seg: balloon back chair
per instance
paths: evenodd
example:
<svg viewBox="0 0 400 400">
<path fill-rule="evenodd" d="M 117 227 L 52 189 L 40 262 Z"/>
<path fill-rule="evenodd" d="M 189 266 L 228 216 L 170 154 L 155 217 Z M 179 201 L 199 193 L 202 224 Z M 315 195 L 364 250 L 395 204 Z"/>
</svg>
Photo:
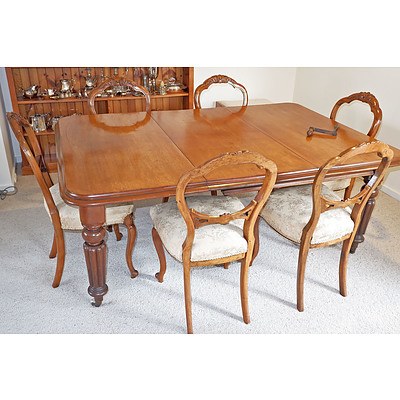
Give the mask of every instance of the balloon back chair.
<svg viewBox="0 0 400 400">
<path fill-rule="evenodd" d="M 331 111 L 330 118 L 335 122 L 337 114 L 342 105 L 352 103 L 356 101 L 362 102 L 368 104 L 373 115 L 373 118 L 371 126 L 367 134 L 372 139 L 374 139 L 378 132 L 382 121 L 382 112 L 377 99 L 374 95 L 368 92 L 357 92 L 359 93 L 354 93 L 337 101 Z M 345 189 L 344 196 L 345 199 L 351 196 L 355 181 L 355 178 L 351 179 L 340 179 L 323 183 L 332 190 L 337 191 Z"/>
<path fill-rule="evenodd" d="M 240 90 L 242 94 L 242 106 L 247 106 L 248 102 L 248 94 L 246 89 L 244 86 L 233 79 L 225 75 L 214 75 L 205 80 L 204 82 L 195 89 L 194 96 L 194 104 L 196 109 L 201 109 L 201 103 L 200 98 L 203 91 L 208 89 L 211 85 L 218 84 L 230 84 L 234 88 Z"/>
<path fill-rule="evenodd" d="M 223 264 L 241 260 L 240 288 L 243 319 L 246 324 L 250 322 L 248 307 L 248 269 L 254 258 L 257 237 L 254 233 L 259 214 L 272 190 L 276 180 L 277 168 L 274 162 L 259 154 L 246 151 L 241 151 L 234 153 L 228 153 L 215 158 L 192 170 L 182 176 L 178 183 L 176 193 L 176 202 L 171 202 L 155 205 L 149 210 L 153 223 L 153 240 L 160 262 L 160 270 L 156 275 L 159 282 L 163 282 L 166 266 L 164 247 L 174 258 L 183 263 L 185 307 L 186 311 L 187 333 L 193 333 L 191 303 L 190 268 Z M 264 177 L 262 185 L 255 198 L 245 207 L 238 198 L 226 196 L 190 196 L 186 198 L 185 193 L 188 184 L 192 181 L 205 176 L 215 169 L 231 165 L 242 165 L 245 164 L 256 164 L 260 169 L 260 175 Z"/>
<path fill-rule="evenodd" d="M 349 252 L 359 226 L 364 209 L 370 197 L 384 179 L 393 156 L 393 152 L 388 145 L 377 141 L 366 142 L 342 152 L 339 156 L 332 158 L 319 169 L 312 186 L 308 185 L 279 189 L 272 193 L 261 215 L 272 228 L 288 239 L 300 245 L 298 261 L 297 282 L 297 311 L 304 311 L 304 282 L 306 262 L 309 249 L 323 247 L 343 242 L 339 270 L 339 277 L 340 295 L 347 296 L 346 272 Z M 370 153 L 374 153 L 380 161 L 375 173 L 367 184 L 354 196 L 344 200 L 323 184 L 324 179 L 329 170 L 335 166 L 341 164 L 354 157 Z"/>
<path fill-rule="evenodd" d="M 247 106 L 248 104 L 248 94 L 246 88 L 241 84 L 236 81 L 232 78 L 228 76 L 224 75 L 213 75 L 207 79 L 195 89 L 194 96 L 194 103 L 195 109 L 201 109 L 201 100 L 200 100 L 202 92 L 206 90 L 211 86 L 217 84 L 227 84 L 231 85 L 234 89 L 238 89 L 242 94 L 242 107 Z M 211 195 L 216 196 L 218 191 L 211 191 Z"/>
<path fill-rule="evenodd" d="M 58 183 L 54 185 L 46 164 L 40 144 L 35 133 L 27 120 L 18 114 L 9 111 L 7 117 L 12 129 L 41 189 L 44 199 L 45 208 L 52 222 L 54 230 L 54 235 L 52 247 L 49 256 L 51 259 L 57 257 L 57 263 L 56 270 L 52 286 L 55 288 L 59 286 L 63 272 L 65 260 L 65 253 L 64 230 L 81 231 L 82 227 L 79 215 L 79 208 L 67 205 L 60 196 Z M 133 248 L 136 236 L 136 229 L 133 221 L 134 205 L 123 205 L 125 206 L 106 207 L 106 221 L 105 225 L 109 226 L 119 224 L 123 224 L 127 227 L 128 233 L 126 252 L 126 261 L 132 278 L 136 277 L 139 272 L 133 267 L 132 258 Z M 117 236 L 117 241 L 121 237 Z"/>
<path fill-rule="evenodd" d="M 131 91 L 140 93 L 144 96 L 145 100 L 145 111 L 150 113 L 151 109 L 151 100 L 149 91 L 144 87 L 138 84 L 133 81 L 123 78 L 111 78 L 106 80 L 96 87 L 89 92 L 88 100 L 89 110 L 91 115 L 97 114 L 95 107 L 95 98 L 106 90 L 111 88 L 112 89 L 118 87 L 125 87 L 130 89 Z"/>
</svg>

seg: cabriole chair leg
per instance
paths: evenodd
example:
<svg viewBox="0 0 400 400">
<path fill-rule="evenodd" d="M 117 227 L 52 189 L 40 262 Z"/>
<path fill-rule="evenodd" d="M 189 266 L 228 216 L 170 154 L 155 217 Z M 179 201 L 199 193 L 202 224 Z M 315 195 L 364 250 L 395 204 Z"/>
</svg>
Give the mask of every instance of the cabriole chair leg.
<svg viewBox="0 0 400 400">
<path fill-rule="evenodd" d="M 308 245 L 301 245 L 299 252 L 298 264 L 297 279 L 297 308 L 299 312 L 304 312 L 304 288 L 305 270 L 309 247 Z"/>
<path fill-rule="evenodd" d="M 192 312 L 191 301 L 191 291 L 190 274 L 191 270 L 190 265 L 186 266 L 186 265 L 183 266 L 184 278 L 184 286 L 185 308 L 186 315 L 187 329 L 187 333 L 189 334 L 193 334 Z"/>
<path fill-rule="evenodd" d="M 157 252 L 160 264 L 160 268 L 159 272 L 155 274 L 156 279 L 161 283 L 163 282 L 164 277 L 166 270 L 166 261 L 165 254 L 162 242 L 160 237 L 156 229 L 153 226 L 152 231 L 152 235 L 153 243 Z"/>
<path fill-rule="evenodd" d="M 117 242 L 118 240 L 119 242 L 122 238 L 124 236 L 120 233 L 119 226 L 118 224 L 114 224 L 113 227 Z"/>
<path fill-rule="evenodd" d="M 134 224 L 133 219 L 133 215 L 131 214 L 127 216 L 126 216 L 124 220 L 124 225 L 126 226 L 128 233 L 126 251 L 126 261 L 130 272 L 131 278 L 136 278 L 138 275 L 138 271 L 134 268 L 132 260 L 132 256 L 134 245 L 136 238 L 137 234 L 136 227 Z"/>
<path fill-rule="evenodd" d="M 57 250 L 56 235 L 54 231 L 52 247 L 50 252 L 49 257 L 51 259 L 55 258 L 57 254 Z"/>
<path fill-rule="evenodd" d="M 351 242 L 349 238 L 343 242 L 340 260 L 339 269 L 339 280 L 340 294 L 345 297 L 347 296 L 347 268 L 348 258 L 351 246 Z"/>
<path fill-rule="evenodd" d="M 65 248 L 64 235 L 62 230 L 60 228 L 60 232 L 56 232 L 57 256 L 57 260 L 56 271 L 54 279 L 52 284 L 53 288 L 55 288 L 59 286 L 62 277 L 65 261 Z"/>
<path fill-rule="evenodd" d="M 247 257 L 241 260 L 240 285 L 240 289 L 241 303 L 243 318 L 244 323 L 248 324 L 250 323 L 250 319 L 248 303 L 248 277 L 249 261 L 247 261 Z"/>
</svg>

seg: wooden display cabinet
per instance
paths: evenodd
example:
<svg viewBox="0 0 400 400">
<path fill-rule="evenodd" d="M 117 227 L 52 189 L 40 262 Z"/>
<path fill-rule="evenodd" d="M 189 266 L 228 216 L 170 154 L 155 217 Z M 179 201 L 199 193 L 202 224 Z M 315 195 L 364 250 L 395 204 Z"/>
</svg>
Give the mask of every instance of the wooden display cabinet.
<svg viewBox="0 0 400 400">
<path fill-rule="evenodd" d="M 14 112 L 18 113 L 27 118 L 32 115 L 48 113 L 52 116 L 68 116 L 76 113 L 89 114 L 88 101 L 87 97 L 70 97 L 55 99 L 47 97 L 35 97 L 30 99 L 23 96 L 23 90 L 33 85 L 40 85 L 40 90 L 52 88 L 59 88 L 61 79 L 74 79 L 73 89 L 74 93 L 82 92 L 86 82 L 85 78 L 90 70 L 91 76 L 96 76 L 99 82 L 110 77 L 118 76 L 125 77 L 143 85 L 143 77 L 148 67 L 7 67 L 6 71 L 12 104 Z M 178 92 L 168 92 L 164 95 L 151 95 L 151 110 L 172 110 L 193 108 L 193 67 L 158 67 L 157 85 L 162 79 L 165 83 L 170 77 L 175 77 L 177 82 L 183 83 L 187 88 Z M 98 113 L 120 113 L 145 111 L 145 101 L 143 97 L 127 95 L 127 96 L 102 97 L 96 98 L 96 108 Z M 47 164 L 51 172 L 57 172 L 57 165 L 55 145 L 55 136 L 52 129 L 37 133 Z M 22 175 L 33 174 L 23 153 L 22 156 Z"/>
</svg>

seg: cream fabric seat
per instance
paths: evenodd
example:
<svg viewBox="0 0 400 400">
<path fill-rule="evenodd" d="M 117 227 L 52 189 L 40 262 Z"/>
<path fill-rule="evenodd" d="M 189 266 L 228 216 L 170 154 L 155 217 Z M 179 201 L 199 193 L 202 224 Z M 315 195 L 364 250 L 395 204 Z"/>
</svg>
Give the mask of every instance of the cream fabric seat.
<svg viewBox="0 0 400 400">
<path fill-rule="evenodd" d="M 243 236 L 243 224 L 244 220 L 238 219 L 232 221 L 225 225 L 216 224 L 204 226 L 196 229 L 191 256 L 191 261 L 200 261 L 217 259 L 247 252 L 248 245 L 246 240 Z M 150 215 L 152 219 L 154 227 L 157 231 L 167 251 L 178 261 L 182 262 L 182 246 L 187 234 L 186 224 L 174 200 L 167 203 L 157 204 L 150 209 Z M 236 197 L 194 196 L 187 198 L 188 207 L 205 214 L 217 216 L 226 213 L 233 213 L 243 209 L 243 204 Z"/>
<path fill-rule="evenodd" d="M 62 229 L 69 230 L 82 230 L 83 226 L 81 225 L 78 207 L 68 205 L 63 200 L 59 192 L 59 185 L 56 184 L 49 188 L 50 193 L 59 212 Z M 105 225 L 123 224 L 126 216 L 133 213 L 134 207 L 133 205 L 124 205 L 120 206 L 110 206 L 106 207 L 106 220 Z M 50 217 L 50 213 L 46 201 L 44 201 L 44 206 Z"/>
<path fill-rule="evenodd" d="M 347 179 L 342 179 L 331 181 L 327 181 L 323 183 L 323 184 L 331 190 L 333 191 L 337 191 L 345 189 L 350 185 L 351 181 L 351 179 L 349 178 Z"/>
<path fill-rule="evenodd" d="M 303 229 L 309 221 L 313 210 L 312 185 L 301 186 L 279 189 L 272 192 L 263 210 L 260 214 L 271 227 L 285 237 L 299 244 L 300 242 Z M 327 242 L 340 238 L 351 233 L 354 227 L 354 223 L 350 216 L 351 210 L 349 207 L 330 210 L 321 214 L 310 244 L 315 244 Z M 322 195 L 328 199 L 340 201 L 342 199 L 326 186 L 322 186 Z"/>
</svg>

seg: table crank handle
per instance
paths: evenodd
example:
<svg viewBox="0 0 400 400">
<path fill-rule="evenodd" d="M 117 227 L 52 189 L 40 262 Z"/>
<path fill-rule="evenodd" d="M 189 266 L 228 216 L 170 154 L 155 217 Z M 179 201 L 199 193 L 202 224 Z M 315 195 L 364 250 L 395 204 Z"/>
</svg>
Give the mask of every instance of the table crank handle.
<svg viewBox="0 0 400 400">
<path fill-rule="evenodd" d="M 336 125 L 335 126 L 333 130 L 328 130 L 320 128 L 310 127 L 307 132 L 307 136 L 309 136 L 313 135 L 314 132 L 325 134 L 333 136 L 337 136 L 337 131 L 339 127 L 340 126 Z"/>
</svg>

